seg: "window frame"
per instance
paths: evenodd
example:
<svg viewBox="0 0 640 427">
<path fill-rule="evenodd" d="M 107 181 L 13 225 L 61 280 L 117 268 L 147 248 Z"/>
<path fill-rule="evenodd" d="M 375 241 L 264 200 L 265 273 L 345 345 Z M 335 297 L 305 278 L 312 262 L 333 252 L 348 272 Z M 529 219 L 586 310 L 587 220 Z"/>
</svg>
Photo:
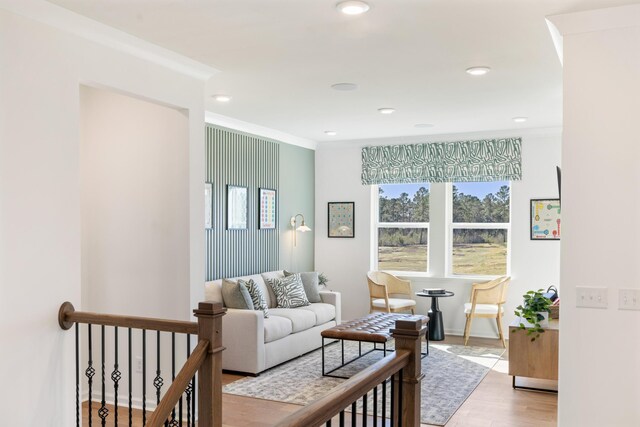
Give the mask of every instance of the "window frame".
<svg viewBox="0 0 640 427">
<path fill-rule="evenodd" d="M 431 268 L 431 237 L 430 222 L 379 222 L 380 214 L 379 210 L 380 206 L 379 199 L 379 185 L 371 185 L 372 189 L 372 207 L 371 211 L 372 217 L 372 239 L 371 264 L 374 270 L 378 270 L 379 254 L 379 228 L 397 228 L 420 229 L 427 229 L 427 267 L 426 271 L 384 270 L 392 274 L 400 276 L 429 276 Z M 431 218 L 431 184 L 428 183 L 430 188 L 429 193 L 429 215 Z"/>
<path fill-rule="evenodd" d="M 492 223 L 488 222 L 478 223 L 457 223 L 453 221 L 453 183 L 450 182 L 446 183 L 445 222 L 447 230 L 446 235 L 447 239 L 445 257 L 445 277 L 459 279 L 472 279 L 489 280 L 502 276 L 500 275 L 462 274 L 455 274 L 453 271 L 453 234 L 455 229 L 469 229 L 492 230 L 506 230 L 507 236 L 506 270 L 505 275 L 509 276 L 511 272 L 511 239 L 512 199 L 512 182 L 507 180 L 509 187 L 509 223 Z"/>
</svg>

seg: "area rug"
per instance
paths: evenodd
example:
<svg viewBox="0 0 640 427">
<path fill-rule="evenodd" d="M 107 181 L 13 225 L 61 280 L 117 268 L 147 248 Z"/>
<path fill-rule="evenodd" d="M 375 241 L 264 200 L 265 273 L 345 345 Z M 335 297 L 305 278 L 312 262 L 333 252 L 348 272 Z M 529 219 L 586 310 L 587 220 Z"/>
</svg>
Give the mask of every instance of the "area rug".
<svg viewBox="0 0 640 427">
<path fill-rule="evenodd" d="M 430 344 L 430 355 L 422 359 L 422 370 L 425 375 L 421 387 L 422 392 L 421 419 L 422 423 L 443 426 L 464 402 L 504 353 L 504 349 L 440 344 Z M 257 377 L 247 377 L 226 385 L 223 391 L 230 394 L 283 402 L 305 405 L 323 396 L 345 380 L 321 376 L 321 350 L 319 349 L 264 372 Z M 335 372 L 336 375 L 351 376 L 382 358 L 383 351 L 375 351 Z M 326 347 L 325 361 L 328 369 L 340 365 L 340 345 L 335 343 Z M 354 342 L 345 341 L 345 360 L 349 360 L 358 354 L 358 345 Z M 371 348 L 371 345 L 363 343 L 363 352 Z M 373 408 L 370 401 L 367 408 Z M 359 408 L 363 405 L 360 399 Z M 389 347 L 393 347 L 393 341 Z"/>
</svg>

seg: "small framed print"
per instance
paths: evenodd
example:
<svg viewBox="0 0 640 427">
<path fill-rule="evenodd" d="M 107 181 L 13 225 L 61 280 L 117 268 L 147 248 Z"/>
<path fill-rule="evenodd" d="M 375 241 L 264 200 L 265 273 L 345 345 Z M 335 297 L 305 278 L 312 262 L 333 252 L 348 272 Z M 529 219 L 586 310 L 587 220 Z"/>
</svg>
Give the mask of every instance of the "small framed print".
<svg viewBox="0 0 640 427">
<path fill-rule="evenodd" d="M 276 190 L 265 188 L 259 188 L 259 229 L 276 229 L 277 213 L 276 194 Z"/>
<path fill-rule="evenodd" d="M 355 202 L 328 202 L 328 238 L 355 238 L 355 225 L 354 221 L 355 215 Z"/>
<path fill-rule="evenodd" d="M 208 229 L 212 228 L 212 206 L 213 202 L 212 201 L 212 183 L 205 183 L 205 228 Z"/>
<path fill-rule="evenodd" d="M 530 199 L 530 240 L 560 240 L 561 232 L 561 212 L 560 199 Z"/>
<path fill-rule="evenodd" d="M 236 230 L 247 229 L 247 187 L 232 185 L 227 185 L 227 230 Z"/>
</svg>

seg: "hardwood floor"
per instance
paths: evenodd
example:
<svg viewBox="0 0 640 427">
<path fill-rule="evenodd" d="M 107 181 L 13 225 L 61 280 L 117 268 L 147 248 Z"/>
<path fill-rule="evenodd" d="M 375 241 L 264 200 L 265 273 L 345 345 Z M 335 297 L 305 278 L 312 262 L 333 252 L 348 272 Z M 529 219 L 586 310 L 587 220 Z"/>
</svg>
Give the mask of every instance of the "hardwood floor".
<svg viewBox="0 0 640 427">
<path fill-rule="evenodd" d="M 507 373 L 507 352 L 503 358 L 481 383 L 449 421 L 446 427 L 551 427 L 557 425 L 557 395 L 512 389 L 511 378 Z M 299 405 L 290 404 L 225 394 L 223 398 L 223 426 L 228 427 L 269 427 L 289 414 L 299 409 Z M 470 338 L 469 345 L 489 347 L 501 347 L 499 341 L 479 338 Z M 128 426 L 128 409 L 119 407 L 119 426 Z M 223 374 L 223 383 L 227 384 L 244 377 L 238 375 Z M 141 426 L 142 411 L 136 410 L 132 414 L 135 426 Z M 462 344 L 462 337 L 449 336 L 443 343 Z M 88 425 L 87 402 L 83 406 L 83 425 Z M 96 405 L 94 403 L 93 424 L 100 425 Z M 110 407 L 109 425 L 113 425 L 113 408 Z M 420 427 L 428 427 L 426 423 Z M 351 425 L 347 419 L 347 426 Z"/>
</svg>

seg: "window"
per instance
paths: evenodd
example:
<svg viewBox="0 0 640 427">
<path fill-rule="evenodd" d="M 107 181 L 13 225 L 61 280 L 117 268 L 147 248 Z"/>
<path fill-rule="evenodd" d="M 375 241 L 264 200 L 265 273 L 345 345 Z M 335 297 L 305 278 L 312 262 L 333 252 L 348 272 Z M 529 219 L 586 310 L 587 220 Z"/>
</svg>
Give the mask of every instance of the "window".
<svg viewBox="0 0 640 427">
<path fill-rule="evenodd" d="M 391 184 L 378 186 L 377 239 L 377 268 L 381 270 L 427 272 L 428 268 L 429 203 L 429 184 Z"/>
<path fill-rule="evenodd" d="M 455 275 L 484 275 L 491 276 L 507 274 L 508 242 L 510 227 L 510 189 L 509 182 L 476 182 L 474 183 L 455 183 L 451 185 L 451 251 L 449 271 Z"/>
</svg>

